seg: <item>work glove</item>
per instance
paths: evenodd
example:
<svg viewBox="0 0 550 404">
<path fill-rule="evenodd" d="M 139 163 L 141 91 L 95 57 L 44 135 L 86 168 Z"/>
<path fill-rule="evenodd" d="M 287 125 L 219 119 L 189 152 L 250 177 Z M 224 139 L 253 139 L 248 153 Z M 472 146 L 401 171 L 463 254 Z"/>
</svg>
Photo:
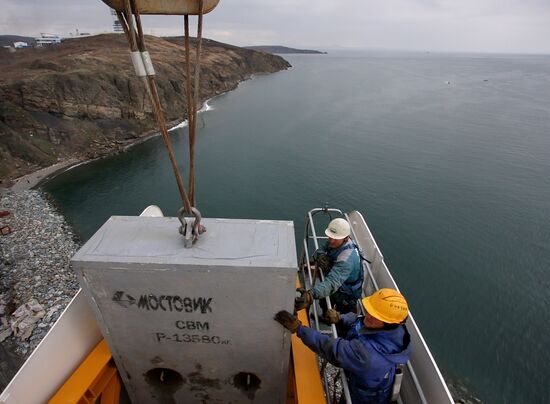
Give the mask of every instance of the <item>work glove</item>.
<svg viewBox="0 0 550 404">
<path fill-rule="evenodd" d="M 306 290 L 303 288 L 299 288 L 295 290 L 300 293 L 301 296 L 295 298 L 295 311 L 298 311 L 308 307 L 313 303 L 313 296 L 311 291 L 310 290 Z"/>
<path fill-rule="evenodd" d="M 335 324 L 339 323 L 341 319 L 340 314 L 337 310 L 332 309 L 328 309 L 326 312 L 324 317 L 325 321 L 329 323 L 330 324 Z"/>
<path fill-rule="evenodd" d="M 321 270 L 324 275 L 325 275 L 330 271 L 331 267 L 331 261 L 329 257 L 326 255 L 322 254 L 317 257 L 316 256 L 315 262 L 319 270 Z"/>
<path fill-rule="evenodd" d="M 299 320 L 293 315 L 287 311 L 283 310 L 276 313 L 274 320 L 280 323 L 284 327 L 293 333 L 297 331 L 298 327 L 302 325 L 301 321 Z"/>
</svg>

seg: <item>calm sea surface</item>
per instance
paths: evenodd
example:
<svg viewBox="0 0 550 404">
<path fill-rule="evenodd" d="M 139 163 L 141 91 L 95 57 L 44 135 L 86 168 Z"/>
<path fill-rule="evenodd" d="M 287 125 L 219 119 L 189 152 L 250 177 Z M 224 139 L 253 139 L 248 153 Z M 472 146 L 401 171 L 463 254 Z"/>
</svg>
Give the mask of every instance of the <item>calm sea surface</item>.
<svg viewBox="0 0 550 404">
<path fill-rule="evenodd" d="M 399 285 L 411 304 L 413 313 L 445 377 L 460 381 L 487 403 L 517 403 L 550 402 L 550 57 L 366 53 L 287 56 L 294 69 L 246 81 L 236 90 L 209 102 L 213 109 L 200 115 L 197 151 L 197 180 L 198 206 L 206 217 L 293 219 L 296 224 L 297 237 L 301 238 L 306 210 L 324 204 L 363 212 Z M 149 204 L 158 204 L 167 215 L 173 216 L 181 204 L 161 138 L 155 138 L 123 154 L 74 168 L 42 187 L 54 198 L 82 238 L 87 240 L 110 215 L 137 215 Z M 172 131 L 174 144 L 182 167 L 186 166 L 187 146 L 186 129 Z"/>
</svg>

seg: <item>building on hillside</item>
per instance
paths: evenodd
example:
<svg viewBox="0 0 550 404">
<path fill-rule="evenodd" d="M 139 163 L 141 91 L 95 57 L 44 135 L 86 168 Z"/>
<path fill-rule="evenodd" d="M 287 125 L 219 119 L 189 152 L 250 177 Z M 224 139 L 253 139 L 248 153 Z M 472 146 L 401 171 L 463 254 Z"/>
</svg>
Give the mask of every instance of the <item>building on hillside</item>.
<svg viewBox="0 0 550 404">
<path fill-rule="evenodd" d="M 35 38 L 37 48 L 43 46 L 47 45 L 58 44 L 62 42 L 63 38 L 60 36 L 56 34 L 51 34 L 41 33 L 40 37 Z"/>
<path fill-rule="evenodd" d="M 32 47 L 26 42 L 18 41 L 13 43 L 14 48 L 25 48 Z"/>
<path fill-rule="evenodd" d="M 76 28 L 74 33 L 72 32 L 69 33 L 70 37 L 73 38 L 80 38 L 92 36 L 92 34 L 88 32 L 80 32 L 78 28 Z"/>
</svg>

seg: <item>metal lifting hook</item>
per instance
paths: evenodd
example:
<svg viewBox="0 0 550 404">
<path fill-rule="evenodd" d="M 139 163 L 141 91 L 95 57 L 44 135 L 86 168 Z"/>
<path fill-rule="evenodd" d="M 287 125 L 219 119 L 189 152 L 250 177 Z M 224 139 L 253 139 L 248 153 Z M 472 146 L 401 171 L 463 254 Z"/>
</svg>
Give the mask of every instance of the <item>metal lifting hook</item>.
<svg viewBox="0 0 550 404">
<path fill-rule="evenodd" d="M 179 209 L 177 216 L 181 224 L 179 228 L 179 233 L 184 236 L 184 244 L 186 248 L 191 248 L 198 239 L 199 235 L 206 232 L 206 228 L 200 224 L 202 217 L 200 211 L 194 207 L 191 208 L 191 213 L 186 213 L 184 207 Z"/>
</svg>

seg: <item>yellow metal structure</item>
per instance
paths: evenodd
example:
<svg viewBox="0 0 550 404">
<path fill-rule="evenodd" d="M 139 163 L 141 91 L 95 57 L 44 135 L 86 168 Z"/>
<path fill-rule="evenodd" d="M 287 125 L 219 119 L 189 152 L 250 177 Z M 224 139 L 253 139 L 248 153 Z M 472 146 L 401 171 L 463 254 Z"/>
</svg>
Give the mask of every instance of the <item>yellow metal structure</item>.
<svg viewBox="0 0 550 404">
<path fill-rule="evenodd" d="M 112 357 L 105 340 L 102 340 L 66 382 L 50 400 L 48 404 L 96 403 L 99 397 L 99 404 L 117 404 L 119 400 L 121 384 L 117 369 L 113 362 Z M 315 354 L 304 345 L 299 338 L 292 335 L 292 355 L 289 370 L 286 404 L 316 404 L 324 402 L 324 394 L 321 382 L 318 364 Z M 306 312 L 303 310 L 297 315 L 305 326 L 309 324 Z"/>
<path fill-rule="evenodd" d="M 135 0 L 139 14 L 176 15 L 199 15 L 199 1 L 195 0 Z M 124 0 L 101 0 L 110 7 L 121 12 L 125 10 L 124 4 Z M 213 10 L 219 2 L 219 0 L 203 0 L 203 15 Z"/>
<path fill-rule="evenodd" d="M 121 380 L 111 354 L 105 340 L 102 340 L 93 350 L 65 383 L 49 401 L 50 404 L 72 404 L 76 403 L 83 404 L 87 403 L 118 404 L 120 395 L 121 384 Z"/>
<path fill-rule="evenodd" d="M 293 365 L 291 368 L 295 378 L 295 391 L 296 403 L 303 404 L 317 404 L 326 402 L 320 375 L 316 354 L 312 351 L 294 334 L 292 336 L 292 361 Z M 305 309 L 298 312 L 298 318 L 304 326 L 309 326 L 309 319 Z"/>
<path fill-rule="evenodd" d="M 316 404 L 326 402 L 323 388 L 316 354 L 305 345 L 296 334 L 292 334 L 292 354 L 291 365 L 289 368 L 289 384 L 287 398 L 292 392 L 295 397 L 295 403 L 304 404 Z M 297 312 L 298 318 L 304 326 L 309 326 L 309 319 L 306 309 Z M 297 277 L 296 286 L 300 287 L 299 279 Z M 291 383 L 291 378 L 294 378 L 294 384 Z"/>
<path fill-rule="evenodd" d="M 65 383 L 49 401 L 48 404 L 75 404 L 96 403 L 99 398 L 99 404 L 118 404 L 120 395 L 121 381 L 106 342 L 102 340 Z M 304 345 L 297 335 L 292 335 L 292 351 L 291 364 L 289 371 L 287 397 L 286 404 L 317 404 L 325 401 L 316 355 Z M 309 323 L 306 311 L 302 310 L 298 313 L 298 317 L 303 324 L 308 327 Z"/>
</svg>

